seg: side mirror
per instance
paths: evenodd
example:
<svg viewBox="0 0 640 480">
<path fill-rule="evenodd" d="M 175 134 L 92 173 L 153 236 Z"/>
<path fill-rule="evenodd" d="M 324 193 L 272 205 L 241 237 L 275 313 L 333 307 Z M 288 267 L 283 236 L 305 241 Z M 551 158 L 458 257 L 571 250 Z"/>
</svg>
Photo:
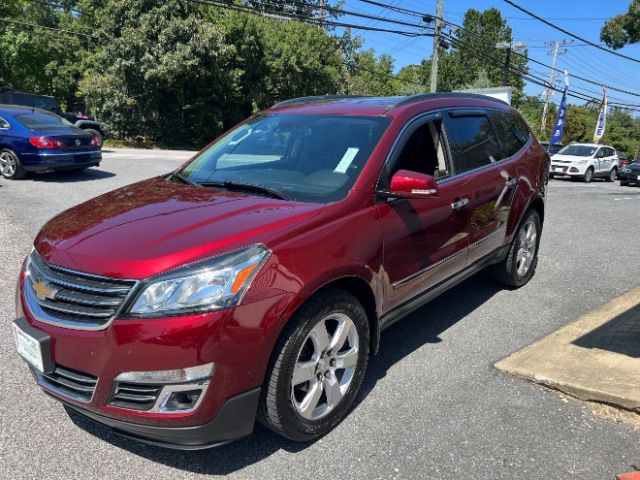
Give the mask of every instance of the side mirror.
<svg viewBox="0 0 640 480">
<path fill-rule="evenodd" d="M 399 170 L 392 176 L 388 193 L 384 192 L 385 196 L 389 197 L 414 199 L 427 198 L 437 195 L 438 189 L 434 176 L 407 170 Z"/>
</svg>

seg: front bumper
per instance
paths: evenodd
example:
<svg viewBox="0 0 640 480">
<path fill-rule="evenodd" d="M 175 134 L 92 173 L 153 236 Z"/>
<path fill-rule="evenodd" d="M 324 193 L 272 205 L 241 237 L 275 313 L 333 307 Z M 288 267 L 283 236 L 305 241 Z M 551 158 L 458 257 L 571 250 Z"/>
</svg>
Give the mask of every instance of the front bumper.
<svg viewBox="0 0 640 480">
<path fill-rule="evenodd" d="M 580 176 L 584 175 L 586 171 L 586 164 L 584 165 L 560 163 L 555 163 L 551 162 L 550 173 L 554 175 Z"/>
<path fill-rule="evenodd" d="M 626 172 L 621 170 L 618 176 L 619 180 L 623 182 L 640 184 L 640 171 L 626 171 Z"/>
<path fill-rule="evenodd" d="M 86 166 L 95 166 L 99 165 L 102 159 L 102 152 L 99 150 L 96 151 L 63 152 L 65 153 L 54 152 L 25 153 L 20 156 L 21 165 L 26 171 L 33 172 L 44 172 L 58 170 L 66 170 Z"/>
<path fill-rule="evenodd" d="M 83 409 L 64 401 L 65 406 L 85 417 L 111 429 L 114 433 L 146 443 L 158 446 L 182 450 L 199 450 L 219 446 L 251 434 L 254 424 L 260 392 L 260 388 L 255 388 L 228 399 L 212 420 L 202 425 L 182 427 L 162 427 L 136 424 L 108 417 Z"/>
</svg>

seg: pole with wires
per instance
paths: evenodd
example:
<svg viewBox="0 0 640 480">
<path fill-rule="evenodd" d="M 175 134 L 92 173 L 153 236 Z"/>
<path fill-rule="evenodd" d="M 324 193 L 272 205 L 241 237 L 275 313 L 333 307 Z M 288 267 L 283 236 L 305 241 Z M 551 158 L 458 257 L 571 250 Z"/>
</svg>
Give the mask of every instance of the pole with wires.
<svg viewBox="0 0 640 480">
<path fill-rule="evenodd" d="M 520 42 L 515 43 L 511 41 L 507 42 L 499 42 L 495 45 L 497 49 L 502 49 L 506 50 L 505 64 L 503 72 L 503 82 L 504 86 L 510 86 L 510 75 L 511 52 L 514 51 L 526 49 L 526 45 L 524 43 Z"/>
<path fill-rule="evenodd" d="M 444 0 L 438 0 L 435 22 L 435 31 L 433 45 L 433 50 L 431 66 L 430 87 L 430 92 L 434 94 L 437 90 L 438 70 L 440 41 L 440 35 L 442 27 L 442 21 L 444 6 Z"/>
<path fill-rule="evenodd" d="M 562 53 L 559 48 L 570 44 L 574 41 L 568 40 L 562 40 L 564 41 L 545 42 L 547 46 L 554 46 L 552 64 L 548 84 L 550 85 L 545 89 L 546 98 L 543 110 L 541 126 L 541 132 L 546 132 L 546 126 L 549 110 L 549 106 L 552 100 L 554 93 L 554 89 L 550 87 L 555 86 L 555 76 L 557 61 L 559 55 L 567 52 L 566 48 Z"/>
</svg>

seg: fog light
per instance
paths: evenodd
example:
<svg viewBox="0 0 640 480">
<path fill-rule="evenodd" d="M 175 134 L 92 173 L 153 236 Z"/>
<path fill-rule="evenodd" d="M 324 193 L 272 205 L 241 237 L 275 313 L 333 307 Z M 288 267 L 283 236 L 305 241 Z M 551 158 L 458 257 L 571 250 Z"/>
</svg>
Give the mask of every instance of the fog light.
<svg viewBox="0 0 640 480">
<path fill-rule="evenodd" d="M 202 365 L 188 368 L 156 371 L 137 371 L 120 373 L 114 380 L 121 382 L 161 384 L 193 382 L 208 379 L 213 376 L 215 369 L 215 363 L 209 363 Z"/>
<path fill-rule="evenodd" d="M 161 407 L 161 411 L 171 412 L 176 411 L 191 410 L 196 406 L 199 398 L 202 393 L 202 389 L 195 389 L 192 390 L 176 392 L 172 392 L 166 399 Z"/>
<path fill-rule="evenodd" d="M 579 169 L 575 167 L 571 167 L 570 170 L 570 172 L 573 172 L 578 173 L 579 171 Z"/>
</svg>

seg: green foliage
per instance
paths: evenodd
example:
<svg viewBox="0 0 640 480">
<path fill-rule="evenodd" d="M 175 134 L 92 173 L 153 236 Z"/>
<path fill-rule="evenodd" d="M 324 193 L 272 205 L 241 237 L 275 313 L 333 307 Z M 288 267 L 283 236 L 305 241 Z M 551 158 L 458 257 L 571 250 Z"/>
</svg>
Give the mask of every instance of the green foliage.
<svg viewBox="0 0 640 480">
<path fill-rule="evenodd" d="M 640 0 L 633 0 L 630 5 L 627 13 L 613 17 L 605 23 L 601 30 L 600 39 L 610 47 L 616 49 L 622 48 L 627 44 L 637 43 L 640 42 Z"/>
</svg>

